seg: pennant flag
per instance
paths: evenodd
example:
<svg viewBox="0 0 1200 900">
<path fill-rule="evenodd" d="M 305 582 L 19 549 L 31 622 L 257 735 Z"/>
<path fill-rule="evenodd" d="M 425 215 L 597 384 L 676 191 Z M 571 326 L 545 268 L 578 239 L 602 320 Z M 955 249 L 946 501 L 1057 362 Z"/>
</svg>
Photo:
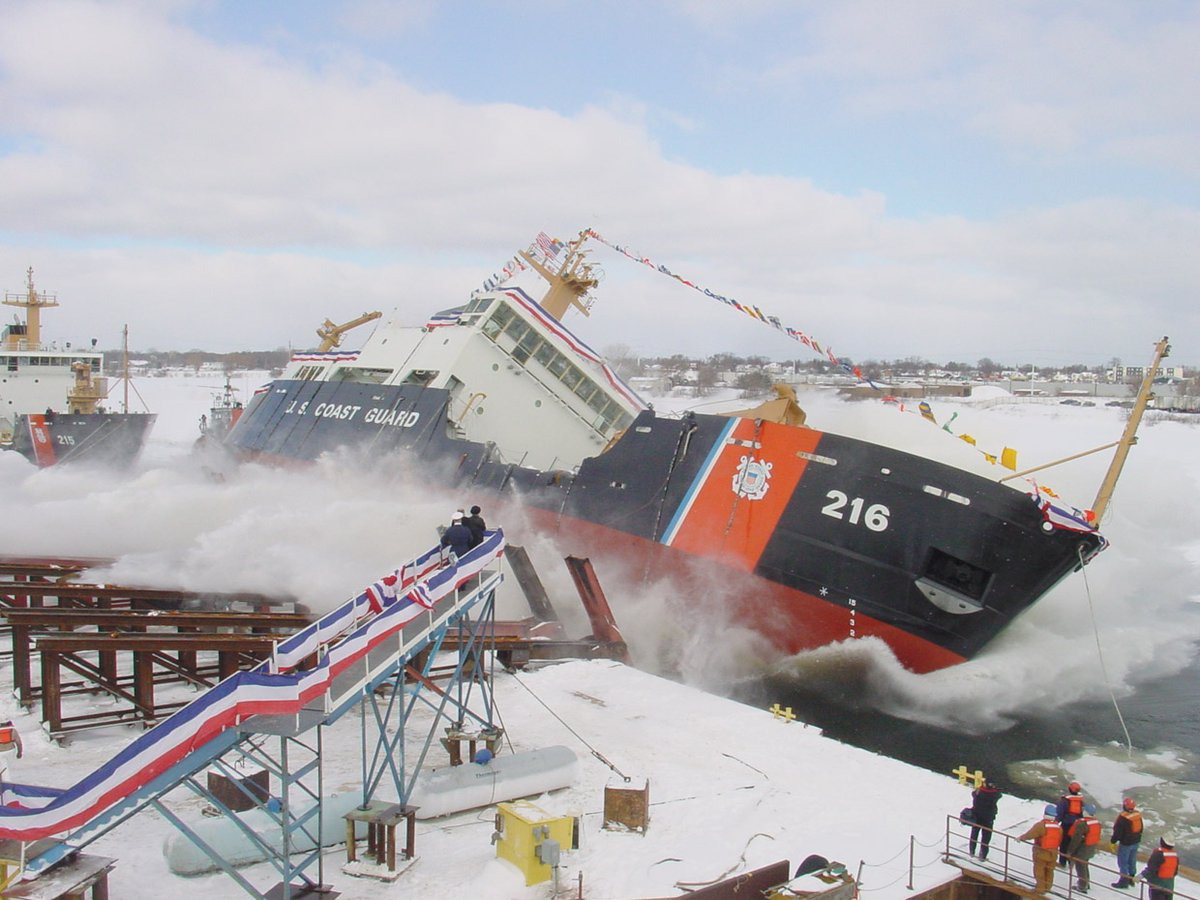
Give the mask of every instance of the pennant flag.
<svg viewBox="0 0 1200 900">
<path fill-rule="evenodd" d="M 823 346 L 815 339 L 794 328 L 785 325 L 775 316 L 769 315 L 759 308 L 716 293 L 706 288 L 702 288 L 676 274 L 664 265 L 654 263 L 647 257 L 641 256 L 620 245 L 611 242 L 592 229 L 588 229 L 586 235 L 602 243 L 628 258 L 664 274 L 701 293 L 757 320 L 771 325 L 791 338 L 808 346 L 817 353 L 826 356 L 832 364 L 850 374 L 868 382 L 872 387 L 876 387 L 872 381 L 863 377 L 860 371 L 834 354 L 828 344 Z"/>
<path fill-rule="evenodd" d="M 1000 459 L 1000 464 L 1009 470 L 1016 471 L 1017 467 L 1017 450 L 1006 446 L 1002 451 Z"/>
<path fill-rule="evenodd" d="M 937 423 L 930 406 L 927 401 L 922 401 L 919 405 L 920 412 L 923 418 L 936 425 Z"/>
</svg>

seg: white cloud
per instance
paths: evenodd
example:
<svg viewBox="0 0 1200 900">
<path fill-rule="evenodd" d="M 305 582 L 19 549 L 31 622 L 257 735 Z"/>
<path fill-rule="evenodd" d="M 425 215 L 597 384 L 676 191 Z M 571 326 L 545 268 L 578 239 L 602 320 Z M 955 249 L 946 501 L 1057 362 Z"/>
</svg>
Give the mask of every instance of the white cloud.
<svg viewBox="0 0 1200 900">
<path fill-rule="evenodd" d="M 1196 210 L 1145 201 L 1105 199 L 1031 209 L 991 222 L 951 216 L 919 221 L 892 216 L 882 192 L 834 193 L 802 178 L 754 174 L 720 175 L 665 157 L 635 97 L 564 113 L 512 103 L 473 103 L 408 85 L 389 66 L 345 48 L 318 65 L 251 45 L 221 45 L 139 6 L 51 2 L 12 6 L 0 42 L 0 92 L 10 144 L 0 155 L 0 199 L 10 214 L 0 252 L 0 280 L 15 289 L 27 265 L 34 264 L 41 286 L 61 293 L 70 330 L 104 336 L 133 320 L 136 347 L 229 349 L 311 343 L 317 323 L 399 305 L 414 319 L 457 302 L 541 229 L 566 237 L 589 225 L 710 289 L 759 306 L 853 357 L 1003 358 L 1043 347 L 1072 360 L 1085 338 L 1097 357 L 1135 356 L 1160 333 L 1200 334 L 1193 301 L 1200 283 L 1200 265 L 1191 261 L 1200 231 Z M 594 320 L 582 329 L 592 344 L 622 342 L 648 352 L 743 350 L 804 357 L 808 350 L 649 270 L 600 249 L 596 254 L 609 273 Z M 988 28 L 962 13 L 898 23 L 916 34 L 888 51 L 882 29 L 859 22 L 864 6 L 837 7 L 817 23 L 849 46 L 845 70 L 855 77 L 901 72 L 914 84 L 967 64 L 943 45 L 958 31 L 968 48 L 993 46 L 1028 35 L 1027 16 L 1004 28 Z M 1067 148 L 1090 126 L 1086 109 L 1051 135 L 1058 98 L 1044 106 L 977 104 L 977 125 Z M 1009 52 L 939 82 L 943 101 L 964 107 Z M 832 55 L 808 58 L 809 69 L 833 68 Z M 1120 146 L 1127 155 L 1142 147 L 1131 132 Z M 1033 67 L 1012 77 L 1031 85 L 1040 72 Z M 37 48 L 56 46 L 55 65 Z M 663 331 L 664 315 L 679 326 Z"/>
</svg>

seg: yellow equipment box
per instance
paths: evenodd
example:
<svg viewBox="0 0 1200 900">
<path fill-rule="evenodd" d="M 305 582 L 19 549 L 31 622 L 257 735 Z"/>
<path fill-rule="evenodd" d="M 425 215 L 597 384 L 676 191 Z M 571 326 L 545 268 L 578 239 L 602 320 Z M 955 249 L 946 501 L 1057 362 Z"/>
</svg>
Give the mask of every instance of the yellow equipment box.
<svg viewBox="0 0 1200 900">
<path fill-rule="evenodd" d="M 496 831 L 492 838 L 497 847 L 497 857 L 511 862 L 524 872 L 527 887 L 547 881 L 552 877 L 554 867 L 558 865 L 560 851 L 578 848 L 578 819 L 573 816 L 553 817 L 537 806 L 525 800 L 498 803 L 495 821 Z"/>
</svg>

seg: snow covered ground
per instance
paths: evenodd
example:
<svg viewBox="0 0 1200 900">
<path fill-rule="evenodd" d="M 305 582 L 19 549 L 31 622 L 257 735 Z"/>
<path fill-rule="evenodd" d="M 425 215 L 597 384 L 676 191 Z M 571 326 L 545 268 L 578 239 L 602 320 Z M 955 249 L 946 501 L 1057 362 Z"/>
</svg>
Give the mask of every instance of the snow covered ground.
<svg viewBox="0 0 1200 900">
<path fill-rule="evenodd" d="M 864 888 L 880 897 L 907 896 L 909 835 L 915 839 L 917 889 L 954 874 L 937 861 L 947 815 L 967 804 L 968 790 L 953 780 L 820 738 L 815 729 L 713 696 L 737 681 L 784 670 L 802 677 L 853 678 L 882 710 L 955 729 L 983 732 L 1004 727 L 1020 711 L 1065 709 L 1077 701 L 1127 697 L 1139 683 L 1181 670 L 1192 660 L 1200 633 L 1196 607 L 1200 544 L 1193 523 L 1200 487 L 1195 461 L 1199 430 L 1187 422 L 1150 420 L 1144 426 L 1103 527 L 1112 544 L 1080 578 L 1068 579 L 973 662 L 920 677 L 902 670 L 882 645 L 861 641 L 784 659 L 763 659 L 754 641 L 730 622 L 681 621 L 653 586 L 612 591 L 608 574 L 600 573 L 640 671 L 605 663 L 572 663 L 498 680 L 496 690 L 504 723 L 516 749 L 565 743 L 582 757 L 581 775 L 573 788 L 536 801 L 549 811 L 583 815 L 583 847 L 565 858 L 569 883 L 583 871 L 586 897 L 671 896 L 677 882 L 697 882 L 786 858 L 794 865 L 811 852 L 841 861 L 854 873 L 862 860 Z M 343 600 L 428 542 L 450 509 L 472 499 L 433 494 L 402 469 L 368 473 L 333 458 L 306 472 L 282 472 L 251 466 L 232 471 L 190 454 L 198 419 L 224 381 L 216 375 L 146 379 L 138 390 L 160 417 L 141 465 L 128 475 L 104 477 L 66 467 L 38 472 L 13 454 L 0 454 L 0 493 L 6 501 L 3 550 L 9 553 L 113 556 L 119 560 L 103 580 L 197 589 L 287 591 L 318 610 Z M 1022 469 L 1108 442 L 1121 433 L 1124 411 L 1032 402 L 934 402 L 937 427 L 912 412 L 818 395 L 801 396 L 812 424 L 927 452 L 996 474 L 978 450 L 1015 446 Z M 547 888 L 525 889 L 507 865 L 494 860 L 492 811 L 482 810 L 419 825 L 417 864 L 392 887 L 340 875 L 341 847 L 328 852 L 326 875 L 345 896 L 547 896 Z M 1134 734 L 1138 755 L 1093 748 L 1078 759 L 1045 761 L 1048 800 L 1068 774 L 1084 782 L 1108 824 L 1125 789 L 1158 789 L 1179 805 L 1171 821 L 1184 841 L 1200 807 L 1200 793 L 1174 782 L 1183 764 L 1175 748 L 1160 748 Z M 148 811 L 90 849 L 120 859 L 112 880 L 115 897 L 236 897 L 241 893 L 225 875 L 182 879 L 168 873 L 159 850 L 171 827 Z M 13 765 L 18 780 L 70 783 L 131 735 L 119 728 L 76 737 L 68 748 L 47 742 L 33 718 L 18 713 L 5 691 L 0 717 L 13 715 L 25 738 L 26 756 Z M 652 818 L 646 837 L 599 829 L 603 785 L 615 776 L 561 722 L 628 775 L 651 780 Z M 326 779 L 332 789 L 355 790 L 359 773 L 358 720 L 350 715 L 326 739 Z M 1089 505 L 1109 456 L 1098 454 L 1038 476 L 1071 503 Z M 552 596 L 574 596 L 552 543 L 513 522 L 500 523 L 530 549 Z M 997 827 L 1022 831 L 1045 802 L 1004 799 Z M 657 409 L 724 402 L 731 397 L 655 398 Z M 233 378 L 243 400 L 267 377 L 257 372 Z M 184 815 L 199 815 L 199 800 L 182 795 L 169 801 Z M 512 592 L 502 598 L 501 614 L 524 614 Z M 938 426 L 977 438 L 975 449 Z M 521 685 L 528 687 L 563 720 L 555 720 Z M 645 673 L 673 671 L 684 685 Z"/>
</svg>

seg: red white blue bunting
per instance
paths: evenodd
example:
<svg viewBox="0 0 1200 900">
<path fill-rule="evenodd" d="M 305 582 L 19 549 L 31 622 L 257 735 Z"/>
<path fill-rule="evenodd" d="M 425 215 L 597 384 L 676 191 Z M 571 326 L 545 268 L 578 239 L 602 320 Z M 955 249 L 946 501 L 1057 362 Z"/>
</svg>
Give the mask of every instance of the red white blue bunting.
<svg viewBox="0 0 1200 900">
<path fill-rule="evenodd" d="M 503 555 L 504 533 L 497 529 L 455 563 L 441 566 L 440 548 L 433 549 L 377 582 L 391 588 L 376 598 L 373 585 L 300 632 L 277 644 L 272 658 L 251 669 L 229 677 L 141 736 L 71 788 L 58 789 L 2 782 L 0 788 L 0 839 L 31 841 L 65 833 L 91 822 L 215 739 L 251 715 L 293 715 L 315 698 L 328 693 L 335 677 L 423 613 Z M 323 648 L 327 651 L 312 669 L 296 672 L 296 666 Z"/>
</svg>

